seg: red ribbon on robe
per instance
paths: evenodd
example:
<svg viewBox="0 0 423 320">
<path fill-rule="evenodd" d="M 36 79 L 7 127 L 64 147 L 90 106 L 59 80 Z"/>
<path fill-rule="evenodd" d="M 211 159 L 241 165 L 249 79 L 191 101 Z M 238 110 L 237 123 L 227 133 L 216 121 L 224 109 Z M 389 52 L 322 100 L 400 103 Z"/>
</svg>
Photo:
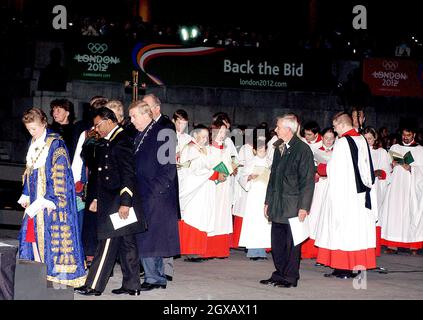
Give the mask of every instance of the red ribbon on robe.
<svg viewBox="0 0 423 320">
<path fill-rule="evenodd" d="M 27 223 L 26 237 L 25 240 L 27 242 L 34 243 L 35 241 L 35 230 L 34 219 L 32 218 L 28 218 Z"/>
</svg>

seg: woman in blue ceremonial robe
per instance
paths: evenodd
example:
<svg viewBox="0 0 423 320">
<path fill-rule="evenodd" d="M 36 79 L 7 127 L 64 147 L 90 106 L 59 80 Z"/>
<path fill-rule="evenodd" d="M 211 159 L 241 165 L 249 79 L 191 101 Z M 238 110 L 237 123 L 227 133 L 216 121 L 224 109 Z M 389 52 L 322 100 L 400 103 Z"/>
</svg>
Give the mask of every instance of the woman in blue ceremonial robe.
<svg viewBox="0 0 423 320">
<path fill-rule="evenodd" d="M 47 280 L 75 287 L 80 287 L 85 283 L 86 272 L 78 222 L 75 188 L 68 151 L 62 138 L 57 134 L 47 129 L 47 118 L 44 112 L 38 108 L 31 108 L 24 113 L 23 121 L 32 138 L 26 158 L 26 168 L 23 178 L 23 192 L 18 202 L 25 208 L 25 212 L 19 236 L 19 259 L 38 261 L 47 264 Z"/>
</svg>

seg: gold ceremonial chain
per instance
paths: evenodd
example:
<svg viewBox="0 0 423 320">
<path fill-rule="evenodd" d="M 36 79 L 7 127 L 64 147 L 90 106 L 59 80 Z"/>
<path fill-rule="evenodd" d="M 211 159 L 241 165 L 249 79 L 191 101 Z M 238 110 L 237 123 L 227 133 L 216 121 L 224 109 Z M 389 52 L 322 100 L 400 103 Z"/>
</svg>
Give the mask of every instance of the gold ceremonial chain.
<svg viewBox="0 0 423 320">
<path fill-rule="evenodd" d="M 43 147 L 41 149 L 37 156 L 36 156 L 34 160 L 32 160 L 32 164 L 28 167 L 26 168 L 32 172 L 34 166 L 37 161 L 41 155 L 44 149 L 47 145 L 47 143 L 45 143 Z M 38 148 L 35 148 L 35 150 L 36 152 Z"/>
<path fill-rule="evenodd" d="M 140 146 L 142 145 L 145 138 L 148 134 L 148 133 L 154 125 L 156 123 L 153 119 L 152 123 L 147 130 L 141 139 L 141 140 L 138 145 L 136 149 L 135 154 L 139 151 Z"/>
</svg>

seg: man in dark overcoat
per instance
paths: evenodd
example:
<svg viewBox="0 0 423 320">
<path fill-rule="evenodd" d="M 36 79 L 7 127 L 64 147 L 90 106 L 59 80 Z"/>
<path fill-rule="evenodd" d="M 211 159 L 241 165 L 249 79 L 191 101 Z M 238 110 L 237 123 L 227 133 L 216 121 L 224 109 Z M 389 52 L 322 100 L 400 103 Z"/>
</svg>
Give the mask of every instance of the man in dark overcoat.
<svg viewBox="0 0 423 320">
<path fill-rule="evenodd" d="M 135 210 L 137 221 L 115 230 L 110 217 L 111 213 L 118 213 L 120 219 L 127 219 L 135 197 L 135 163 L 133 153 L 133 145 L 131 140 L 117 123 L 116 117 L 113 111 L 103 106 L 97 110 L 94 119 L 94 126 L 101 139 L 95 153 L 98 160 L 98 172 L 96 184 L 96 196 L 91 205 L 92 211 L 97 212 L 97 236 L 99 241 L 89 273 L 84 287 L 76 289 L 78 293 L 86 295 L 100 295 L 104 290 L 118 255 L 123 273 L 122 287 L 111 291 L 115 294 L 122 294 L 139 295 L 141 286 L 139 275 L 140 265 L 135 235 L 137 233 L 145 231 L 145 222 L 141 211 Z"/>
<path fill-rule="evenodd" d="M 172 121 L 168 116 L 161 113 L 161 102 L 159 98 L 153 94 L 148 94 L 143 97 L 142 101 L 149 105 L 153 116 L 153 120 L 162 126 L 166 128 L 171 129 L 176 133 L 176 129 L 175 125 Z M 164 257 L 164 267 L 165 273 L 167 280 L 172 281 L 174 274 L 174 264 L 173 257 Z M 177 202 L 177 207 L 178 219 L 181 219 L 180 207 L 179 196 L 179 189 L 178 176 L 176 176 L 175 182 L 175 186 L 178 197 Z"/>
<path fill-rule="evenodd" d="M 177 177 L 176 160 L 176 133 L 171 129 L 165 127 L 154 121 L 150 106 L 142 101 L 138 101 L 130 104 L 129 111 L 131 121 L 139 132 L 134 141 L 134 149 L 136 161 L 136 190 L 139 195 L 135 199 L 139 200 L 147 223 L 147 231 L 137 235 L 138 247 L 141 259 L 145 272 L 145 280 L 141 287 L 141 291 L 146 291 L 158 288 L 166 288 L 167 280 L 165 275 L 163 258 L 175 256 L 180 254 L 177 205 L 178 195 L 175 185 L 175 181 Z"/>
<path fill-rule="evenodd" d="M 308 145 L 300 140 L 296 134 L 298 126 L 298 121 L 289 114 L 278 118 L 276 130 L 279 140 L 284 142 L 275 151 L 265 201 L 265 214 L 272 223 L 271 232 L 271 244 L 273 261 L 276 269 L 268 280 L 260 280 L 261 284 L 272 284 L 279 287 L 296 287 L 299 275 L 301 244 L 294 245 L 292 234 L 288 219 L 298 217 L 302 223 L 310 210 L 314 189 L 314 178 L 315 172 L 313 154 Z"/>
</svg>

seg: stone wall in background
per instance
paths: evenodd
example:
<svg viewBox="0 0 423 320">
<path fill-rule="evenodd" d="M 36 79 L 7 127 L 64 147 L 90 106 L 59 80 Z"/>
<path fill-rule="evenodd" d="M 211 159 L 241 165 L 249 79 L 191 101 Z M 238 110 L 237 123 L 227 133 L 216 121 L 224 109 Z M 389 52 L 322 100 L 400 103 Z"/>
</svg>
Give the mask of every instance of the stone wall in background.
<svg viewBox="0 0 423 320">
<path fill-rule="evenodd" d="M 180 108 L 184 109 L 188 112 L 190 125 L 201 123 L 209 125 L 213 114 L 219 111 L 227 112 L 232 119 L 234 128 L 238 125 L 245 125 L 253 127 L 263 121 L 268 122 L 272 127 L 276 116 L 288 112 L 294 112 L 298 114 L 302 122 L 315 120 L 324 128 L 331 125 L 331 119 L 334 114 L 345 109 L 336 95 L 318 93 L 277 91 L 241 90 L 218 88 L 190 87 L 177 87 L 157 87 L 147 88 L 146 93 L 154 93 L 162 100 L 162 112 L 171 117 L 174 111 Z M 66 92 L 36 91 L 36 80 L 31 84 L 33 97 L 14 98 L 11 117 L 5 117 L 0 120 L 3 135 L 0 141 L 10 141 L 15 146 L 10 157 L 12 161 L 22 162 L 26 152 L 28 136 L 20 120 L 23 112 L 30 106 L 40 106 L 49 116 L 50 102 L 57 98 L 68 98 L 74 103 L 77 120 L 81 119 L 84 105 L 95 95 L 102 95 L 112 99 L 123 100 L 126 110 L 131 100 L 131 93 L 125 93 L 123 84 L 103 82 L 75 81 L 68 83 Z M 423 120 L 423 109 L 422 100 L 407 98 L 374 97 L 366 108 L 366 124 L 377 127 L 386 126 L 390 132 L 394 132 L 398 127 L 401 119 L 412 118 L 422 127 Z"/>
</svg>

